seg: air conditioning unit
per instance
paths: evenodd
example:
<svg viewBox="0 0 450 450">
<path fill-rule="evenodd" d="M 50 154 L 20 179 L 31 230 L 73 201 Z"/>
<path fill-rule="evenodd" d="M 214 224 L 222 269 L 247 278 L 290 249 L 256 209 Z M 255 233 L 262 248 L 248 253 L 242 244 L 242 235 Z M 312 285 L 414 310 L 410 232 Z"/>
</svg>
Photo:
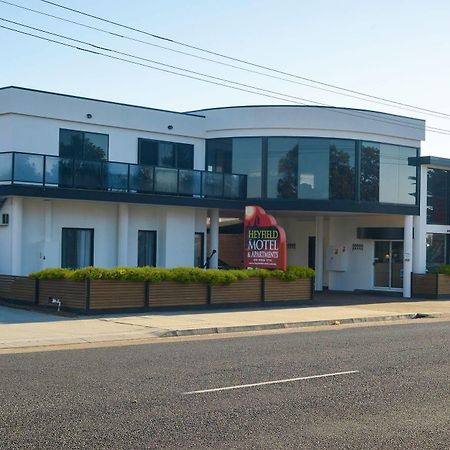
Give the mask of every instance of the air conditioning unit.
<svg viewBox="0 0 450 450">
<path fill-rule="evenodd" d="M 5 226 L 9 225 L 9 214 L 5 213 L 1 215 L 1 220 L 0 224 L 1 226 Z"/>
</svg>

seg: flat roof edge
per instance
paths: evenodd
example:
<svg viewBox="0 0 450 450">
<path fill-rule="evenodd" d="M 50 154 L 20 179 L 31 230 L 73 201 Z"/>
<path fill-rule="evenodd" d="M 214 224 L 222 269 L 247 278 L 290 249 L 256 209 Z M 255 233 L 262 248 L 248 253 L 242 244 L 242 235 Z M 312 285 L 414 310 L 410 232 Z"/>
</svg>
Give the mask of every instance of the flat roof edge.
<svg viewBox="0 0 450 450">
<path fill-rule="evenodd" d="M 56 92 L 27 88 L 19 86 L 10 85 L 8 86 L 0 87 L 0 91 L 11 89 L 37 93 L 64 97 L 82 100 L 95 101 L 93 102 L 105 103 L 120 106 L 143 109 L 153 111 L 155 111 L 194 117 L 205 118 L 205 116 L 200 114 L 193 113 L 187 112 L 181 112 L 148 107 L 139 105 L 135 105 L 126 103 L 116 102 L 108 100 L 103 100 L 95 98 L 79 96 L 69 94 L 65 94 Z"/>
</svg>

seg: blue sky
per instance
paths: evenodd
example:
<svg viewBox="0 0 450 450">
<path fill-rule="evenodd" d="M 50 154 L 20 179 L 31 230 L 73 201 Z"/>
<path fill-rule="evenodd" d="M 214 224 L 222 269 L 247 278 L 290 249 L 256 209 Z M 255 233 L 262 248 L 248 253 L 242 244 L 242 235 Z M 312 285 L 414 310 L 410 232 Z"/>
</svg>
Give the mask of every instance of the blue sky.
<svg viewBox="0 0 450 450">
<path fill-rule="evenodd" d="M 306 77 L 450 114 L 450 51 L 450 2 L 443 0 L 417 1 L 391 1 L 315 0 L 279 1 L 229 0 L 222 2 L 202 0 L 106 1 L 58 0 L 62 4 L 164 36 Z M 287 102 L 233 90 L 143 68 L 43 42 L 0 29 L 0 86 L 14 85 L 180 111 L 219 106 L 246 104 L 279 104 Z M 362 101 L 240 71 L 106 35 L 31 13 L 0 3 L 0 17 L 5 18 L 170 64 L 332 105 L 380 110 L 426 119 L 429 126 L 450 130 L 450 120 Z M 47 5 L 38 0 L 10 0 L 19 4 L 113 31 L 126 32 L 118 28 Z M 450 157 L 450 136 L 428 132 L 422 153 Z M 161 45 L 171 45 L 131 32 L 125 33 Z"/>
</svg>

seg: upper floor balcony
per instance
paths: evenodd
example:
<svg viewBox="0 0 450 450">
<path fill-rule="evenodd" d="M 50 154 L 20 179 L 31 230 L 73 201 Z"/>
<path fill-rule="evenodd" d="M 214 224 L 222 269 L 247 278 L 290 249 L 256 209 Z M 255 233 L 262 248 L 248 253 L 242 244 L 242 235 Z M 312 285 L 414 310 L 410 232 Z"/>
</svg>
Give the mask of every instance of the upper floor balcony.
<svg viewBox="0 0 450 450">
<path fill-rule="evenodd" d="M 245 200 L 247 196 L 247 175 L 231 174 L 154 166 L 150 166 L 118 162 L 70 159 L 57 156 L 16 152 L 0 153 L 0 185 L 18 185 L 60 189 L 98 191 L 118 193 L 181 196 L 187 197 L 232 200 Z"/>
</svg>

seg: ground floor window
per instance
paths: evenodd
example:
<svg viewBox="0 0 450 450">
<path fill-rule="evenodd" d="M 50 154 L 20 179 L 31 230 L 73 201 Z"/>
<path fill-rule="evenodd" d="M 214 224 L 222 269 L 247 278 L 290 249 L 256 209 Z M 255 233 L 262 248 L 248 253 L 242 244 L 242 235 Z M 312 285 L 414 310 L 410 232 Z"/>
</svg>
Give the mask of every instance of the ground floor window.
<svg viewBox="0 0 450 450">
<path fill-rule="evenodd" d="M 138 267 L 149 266 L 156 266 L 156 244 L 157 232 L 152 230 L 153 231 L 143 230 L 138 230 Z"/>
<path fill-rule="evenodd" d="M 439 266 L 450 262 L 449 253 L 449 243 L 450 235 L 445 234 L 441 233 L 428 233 L 426 239 L 426 265 L 428 272 Z"/>
<path fill-rule="evenodd" d="M 195 234 L 194 255 L 194 266 L 202 268 L 204 265 L 204 233 L 202 232 L 196 232 Z"/>
<path fill-rule="evenodd" d="M 62 248 L 61 267 L 66 268 L 74 269 L 93 266 L 94 240 L 94 229 L 69 228 L 62 228 Z"/>
</svg>

